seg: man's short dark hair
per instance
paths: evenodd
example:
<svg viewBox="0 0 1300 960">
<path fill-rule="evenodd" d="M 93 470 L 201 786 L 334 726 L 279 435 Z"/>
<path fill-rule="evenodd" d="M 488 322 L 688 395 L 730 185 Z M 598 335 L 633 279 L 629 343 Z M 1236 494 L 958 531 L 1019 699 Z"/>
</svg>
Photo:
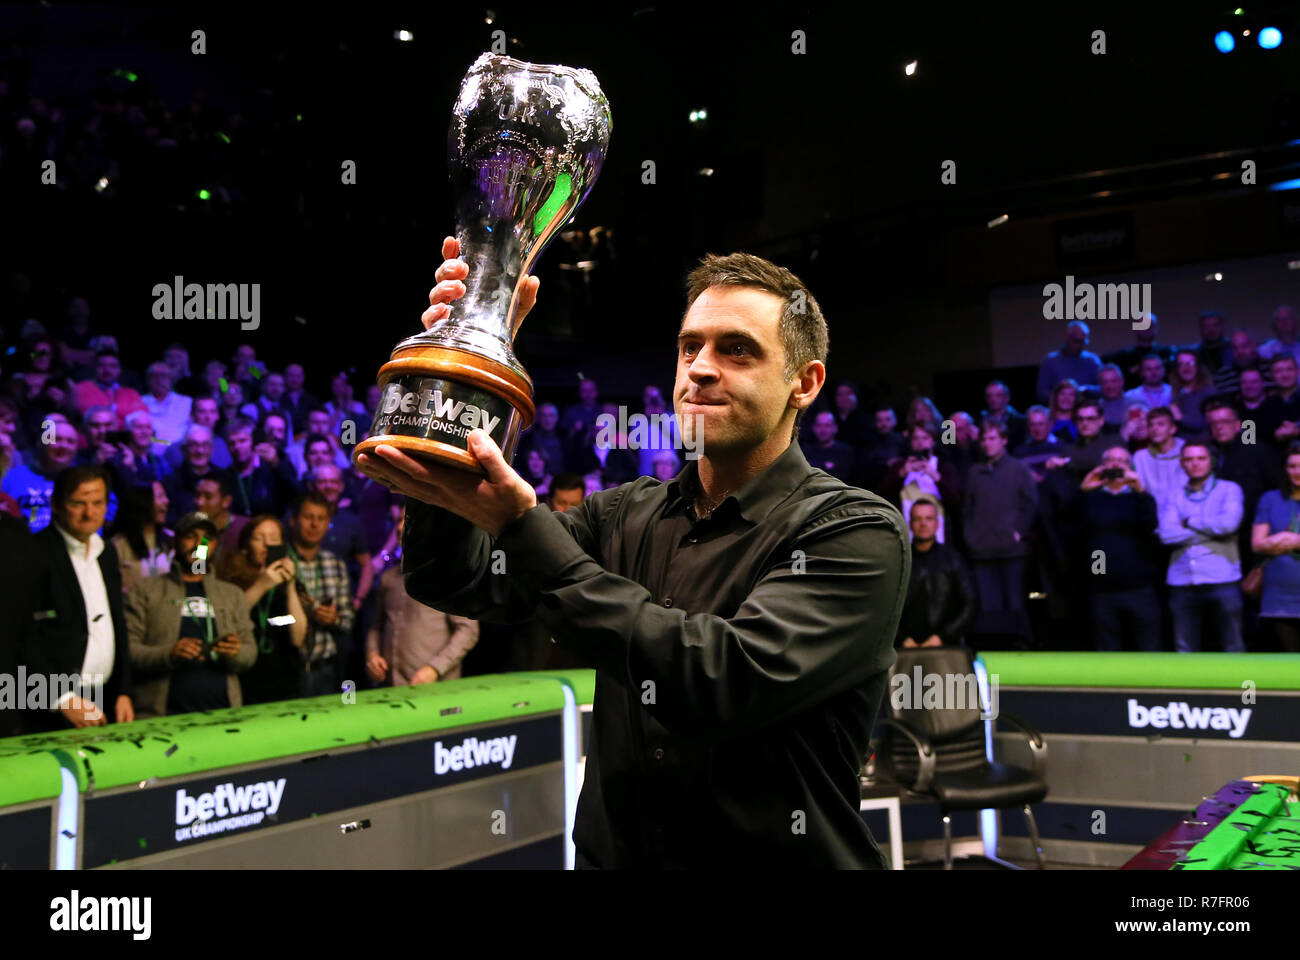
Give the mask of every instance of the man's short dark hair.
<svg viewBox="0 0 1300 960">
<path fill-rule="evenodd" d="M 308 490 L 295 499 L 292 506 L 291 515 L 296 518 L 300 515 L 304 506 L 310 504 L 322 507 L 328 512 L 333 512 L 330 503 L 322 494 L 314 490 Z"/>
<path fill-rule="evenodd" d="M 992 379 L 986 385 L 986 391 L 991 387 L 996 387 L 1009 396 L 1010 394 L 1010 390 L 1006 383 L 997 379 Z"/>
<path fill-rule="evenodd" d="M 744 287 L 761 289 L 780 298 L 784 303 L 778 326 L 784 353 L 783 377 L 790 378 L 808 362 L 815 360 L 827 363 L 829 349 L 828 327 L 819 305 L 805 283 L 788 270 L 753 254 L 738 252 L 723 256 L 706 254 L 686 278 L 686 305 L 682 321 L 697 298 L 711 287 Z M 806 409 L 796 411 L 792 434 L 796 439 Z"/>
<path fill-rule="evenodd" d="M 223 433 L 227 439 L 234 433 L 247 431 L 251 433 L 255 433 L 257 425 L 253 419 L 243 415 L 239 415 L 229 420 Z"/>
<path fill-rule="evenodd" d="M 1220 397 L 1212 397 L 1205 401 L 1203 411 L 1207 418 L 1212 411 L 1220 409 L 1226 409 L 1230 410 L 1235 418 L 1240 418 L 1240 413 L 1235 403 L 1226 397 L 1218 396 Z"/>
<path fill-rule="evenodd" d="M 196 490 L 198 484 L 207 481 L 218 483 L 220 497 L 233 497 L 235 486 L 234 478 L 229 471 L 219 468 L 214 468 L 208 473 L 197 478 L 195 482 Z"/>
<path fill-rule="evenodd" d="M 1077 422 L 1082 416 L 1082 411 L 1088 409 L 1094 409 L 1099 413 L 1103 412 L 1099 402 L 1091 393 L 1075 406 L 1073 416 Z"/>
<path fill-rule="evenodd" d="M 1006 425 L 1002 422 L 985 419 L 980 426 L 980 436 L 987 432 L 995 432 L 1003 438 L 1004 442 L 1008 437 L 1008 433 Z"/>
<path fill-rule="evenodd" d="M 95 352 L 95 357 L 96 361 L 106 356 L 110 356 L 116 359 L 120 359 L 118 351 L 110 347 L 103 347 Z"/>
<path fill-rule="evenodd" d="M 550 488 L 552 493 L 558 490 L 564 490 L 581 489 L 585 491 L 585 482 L 581 475 L 573 472 L 564 472 L 557 475 L 553 480 Z"/>
<path fill-rule="evenodd" d="M 1176 423 L 1176 419 L 1170 407 L 1166 406 L 1158 406 L 1148 410 L 1147 417 L 1148 422 L 1154 419 L 1161 417 L 1167 418 L 1172 423 Z"/>
<path fill-rule="evenodd" d="M 1149 352 L 1142 357 L 1142 363 L 1150 359 L 1154 359 L 1160 362 L 1163 367 L 1166 363 L 1165 357 L 1156 352 Z"/>
<path fill-rule="evenodd" d="M 53 490 L 53 506 L 63 507 L 68 497 L 82 484 L 96 480 L 101 480 L 105 483 L 106 494 L 112 490 L 111 474 L 105 466 L 98 464 L 83 464 L 66 467 L 56 475 Z"/>
<path fill-rule="evenodd" d="M 324 443 L 332 449 L 333 446 L 328 435 L 320 433 L 311 433 L 304 439 L 303 446 L 303 452 L 304 456 L 313 444 L 320 443 Z"/>
<path fill-rule="evenodd" d="M 916 499 L 912 501 L 912 510 L 921 505 L 928 506 L 935 510 L 936 516 L 940 515 L 942 511 L 940 502 L 934 495 L 927 493 L 922 493 Z"/>
<path fill-rule="evenodd" d="M 1300 368 L 1300 364 L 1291 353 L 1280 353 L 1274 357 L 1272 362 L 1275 365 L 1280 362 L 1289 363 Z"/>
</svg>

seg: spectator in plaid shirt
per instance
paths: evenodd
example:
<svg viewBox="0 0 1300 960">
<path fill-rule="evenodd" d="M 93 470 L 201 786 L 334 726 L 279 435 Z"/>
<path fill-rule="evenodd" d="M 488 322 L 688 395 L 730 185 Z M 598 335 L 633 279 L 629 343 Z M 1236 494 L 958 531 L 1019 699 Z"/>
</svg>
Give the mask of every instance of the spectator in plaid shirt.
<svg viewBox="0 0 1300 960">
<path fill-rule="evenodd" d="M 291 516 L 292 538 L 289 553 L 296 566 L 297 579 L 305 588 L 304 606 L 309 623 L 309 630 L 303 648 L 304 665 L 299 680 L 299 696 L 305 697 L 339 692 L 340 688 L 340 665 L 345 660 L 354 617 L 349 578 L 345 564 L 338 556 L 320 547 L 330 525 L 330 505 L 322 495 L 313 491 L 302 495 L 295 503 Z"/>
</svg>

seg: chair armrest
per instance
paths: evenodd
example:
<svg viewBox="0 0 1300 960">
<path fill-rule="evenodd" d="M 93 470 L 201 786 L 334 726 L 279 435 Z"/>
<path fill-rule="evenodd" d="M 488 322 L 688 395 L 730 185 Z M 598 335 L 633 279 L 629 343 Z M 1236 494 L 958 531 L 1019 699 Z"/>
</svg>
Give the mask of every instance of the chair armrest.
<svg viewBox="0 0 1300 960">
<path fill-rule="evenodd" d="M 929 791 L 936 767 L 936 755 L 929 738 L 916 732 L 900 720 L 889 717 L 881 717 L 876 720 L 876 724 L 894 728 L 900 731 L 911 741 L 917 752 L 919 763 L 918 774 L 915 783 L 909 788 L 916 792 L 925 793 Z"/>
<path fill-rule="evenodd" d="M 1023 734 L 1030 748 L 1033 762 L 1032 772 L 1035 777 L 1042 778 L 1046 775 L 1047 747 L 1044 736 L 1021 718 L 1013 714 L 1005 713 L 999 713 L 998 717 L 994 719 L 995 729 L 997 721 L 1004 720 Z"/>
</svg>

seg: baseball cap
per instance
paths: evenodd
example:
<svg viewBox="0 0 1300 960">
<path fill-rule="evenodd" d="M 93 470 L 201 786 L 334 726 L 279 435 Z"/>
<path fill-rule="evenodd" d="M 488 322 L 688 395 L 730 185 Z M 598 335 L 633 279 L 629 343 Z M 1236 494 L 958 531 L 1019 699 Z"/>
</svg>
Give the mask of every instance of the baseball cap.
<svg viewBox="0 0 1300 960">
<path fill-rule="evenodd" d="M 199 511 L 193 511 L 182 516 L 178 522 L 174 532 L 176 537 L 182 536 L 197 528 L 205 528 L 210 538 L 215 538 L 218 533 L 216 526 L 206 513 Z"/>
</svg>

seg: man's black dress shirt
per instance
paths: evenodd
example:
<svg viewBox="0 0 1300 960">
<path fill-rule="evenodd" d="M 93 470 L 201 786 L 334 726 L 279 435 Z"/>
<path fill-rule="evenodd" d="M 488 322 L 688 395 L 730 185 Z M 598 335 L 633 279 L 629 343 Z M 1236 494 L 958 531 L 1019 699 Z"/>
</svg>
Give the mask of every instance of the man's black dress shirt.
<svg viewBox="0 0 1300 960">
<path fill-rule="evenodd" d="M 859 813 L 859 775 L 895 657 L 893 645 L 911 565 L 909 540 L 900 512 L 888 502 L 811 467 L 794 442 L 772 465 L 721 503 L 709 518 L 696 521 L 691 493 L 697 484 L 697 460 L 666 484 L 646 477 L 595 494 L 564 514 L 539 505 L 508 526 L 497 540 L 448 511 L 409 501 L 403 548 L 406 585 L 411 596 L 448 613 L 501 623 L 538 617 L 561 646 L 597 669 L 591 738 L 573 835 L 578 852 L 594 867 L 885 867 L 884 859 Z M 506 573 L 492 574 L 492 550 L 504 550 Z"/>
</svg>

